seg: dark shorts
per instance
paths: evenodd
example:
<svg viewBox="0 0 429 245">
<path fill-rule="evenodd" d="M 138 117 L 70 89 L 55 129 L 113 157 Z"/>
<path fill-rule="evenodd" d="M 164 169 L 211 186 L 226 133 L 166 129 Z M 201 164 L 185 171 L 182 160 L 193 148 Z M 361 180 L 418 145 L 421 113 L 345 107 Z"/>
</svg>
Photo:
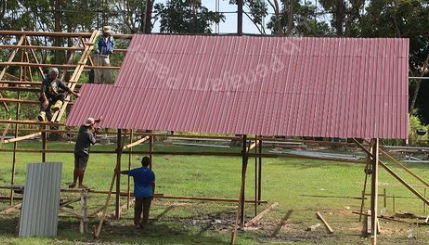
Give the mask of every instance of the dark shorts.
<svg viewBox="0 0 429 245">
<path fill-rule="evenodd" d="M 82 155 L 74 154 L 74 158 L 75 158 L 74 162 L 76 170 L 77 169 L 81 169 L 85 170 L 86 168 L 89 157 L 89 155 Z"/>
</svg>

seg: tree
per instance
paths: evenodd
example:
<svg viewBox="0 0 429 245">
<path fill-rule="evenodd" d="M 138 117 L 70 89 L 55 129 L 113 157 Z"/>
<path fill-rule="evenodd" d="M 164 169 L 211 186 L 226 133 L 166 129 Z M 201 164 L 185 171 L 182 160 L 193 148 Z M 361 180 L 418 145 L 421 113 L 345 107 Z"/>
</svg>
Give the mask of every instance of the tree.
<svg viewBox="0 0 429 245">
<path fill-rule="evenodd" d="M 429 43 L 428 36 L 429 24 L 428 20 L 429 12 L 429 1 L 425 0 L 419 1 L 372 0 L 366 9 L 367 13 L 363 18 L 362 32 L 362 36 L 371 37 L 401 37 L 410 39 L 410 61 L 409 66 L 410 74 L 416 76 L 424 76 L 429 65 Z M 413 81 L 410 86 L 410 92 L 411 96 L 410 103 L 410 112 L 418 114 L 424 123 L 429 123 L 429 106 L 424 96 L 429 90 L 425 88 L 421 92 L 420 87 L 421 81 Z"/>
<path fill-rule="evenodd" d="M 166 33 L 211 33 L 212 31 L 211 25 L 226 20 L 223 14 L 213 12 L 209 10 L 201 4 L 201 0 L 170 0 L 165 4 L 159 3 L 154 5 L 155 19 L 160 21 L 160 31 Z"/>
</svg>

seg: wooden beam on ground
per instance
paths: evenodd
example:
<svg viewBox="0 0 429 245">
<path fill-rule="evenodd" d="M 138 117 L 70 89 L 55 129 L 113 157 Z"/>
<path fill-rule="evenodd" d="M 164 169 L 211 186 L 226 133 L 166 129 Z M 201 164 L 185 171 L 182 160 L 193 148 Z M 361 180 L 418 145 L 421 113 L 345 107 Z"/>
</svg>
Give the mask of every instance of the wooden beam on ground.
<svg viewBox="0 0 429 245">
<path fill-rule="evenodd" d="M 263 217 L 266 214 L 272 210 L 280 204 L 277 202 L 276 202 L 272 204 L 267 208 L 261 212 L 256 216 L 252 219 L 246 223 L 246 226 L 251 226 L 257 224 Z"/>
<path fill-rule="evenodd" d="M 143 143 L 149 140 L 150 136 L 146 136 L 134 142 L 124 146 L 122 149 L 125 150 L 133 147 Z"/>
<path fill-rule="evenodd" d="M 22 204 L 23 203 L 20 203 L 16 205 L 0 212 L 0 214 L 5 215 L 10 214 L 14 212 L 19 210 L 21 208 Z"/>
<path fill-rule="evenodd" d="M 321 214 L 320 212 L 316 212 L 317 217 L 321 220 L 327 229 L 329 233 L 333 233 L 334 231 L 328 223 Z"/>
</svg>

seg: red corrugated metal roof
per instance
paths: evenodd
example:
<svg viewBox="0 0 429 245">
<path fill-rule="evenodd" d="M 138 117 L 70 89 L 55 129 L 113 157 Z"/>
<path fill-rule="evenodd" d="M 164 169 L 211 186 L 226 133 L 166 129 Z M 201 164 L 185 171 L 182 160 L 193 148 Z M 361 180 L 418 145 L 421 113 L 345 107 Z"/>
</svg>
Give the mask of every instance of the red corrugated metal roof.
<svg viewBox="0 0 429 245">
<path fill-rule="evenodd" d="M 115 85 L 83 85 L 81 95 L 74 105 L 66 125 L 79 125 L 89 116 L 104 116 L 102 127 L 243 134 L 326 137 L 389 138 L 406 138 L 408 127 L 408 39 L 304 38 L 228 36 L 134 35 Z"/>
</svg>

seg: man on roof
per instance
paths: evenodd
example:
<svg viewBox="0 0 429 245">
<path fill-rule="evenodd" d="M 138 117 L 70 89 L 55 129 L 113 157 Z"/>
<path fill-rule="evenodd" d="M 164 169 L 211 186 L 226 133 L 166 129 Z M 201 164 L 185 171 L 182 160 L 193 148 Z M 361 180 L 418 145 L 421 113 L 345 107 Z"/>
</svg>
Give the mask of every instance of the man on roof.
<svg viewBox="0 0 429 245">
<path fill-rule="evenodd" d="M 79 97 L 79 94 L 73 91 L 68 87 L 66 86 L 64 82 L 58 79 L 59 71 L 57 68 L 51 68 L 48 73 L 47 77 L 42 81 L 41 92 L 39 100 L 41 101 L 41 105 L 40 112 L 38 116 L 38 120 L 41 121 L 51 120 L 52 116 L 51 107 L 54 112 L 62 108 L 66 95 L 66 92 L 73 94 L 75 97 Z"/>
<path fill-rule="evenodd" d="M 113 33 L 110 26 L 104 26 L 101 35 L 97 36 L 94 46 L 94 60 L 95 66 L 110 66 L 110 59 L 109 57 L 113 52 L 115 44 L 114 38 L 112 36 Z M 114 80 L 111 69 L 94 69 L 94 83 L 102 83 L 113 84 Z"/>
</svg>

